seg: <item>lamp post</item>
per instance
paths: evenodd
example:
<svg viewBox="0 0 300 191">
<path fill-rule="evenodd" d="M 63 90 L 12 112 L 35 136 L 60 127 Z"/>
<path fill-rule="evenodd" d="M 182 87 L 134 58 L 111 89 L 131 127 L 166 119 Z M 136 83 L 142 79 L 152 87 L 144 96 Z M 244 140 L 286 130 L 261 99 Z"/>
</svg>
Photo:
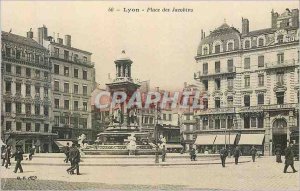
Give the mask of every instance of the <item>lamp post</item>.
<svg viewBox="0 0 300 191">
<path fill-rule="evenodd" d="M 155 153 L 155 163 L 159 163 L 159 155 L 158 140 L 158 133 L 159 133 L 158 129 L 159 125 L 160 113 L 159 103 L 157 103 L 156 108 L 156 122 L 154 134 L 155 138 L 155 144 L 156 148 Z"/>
</svg>

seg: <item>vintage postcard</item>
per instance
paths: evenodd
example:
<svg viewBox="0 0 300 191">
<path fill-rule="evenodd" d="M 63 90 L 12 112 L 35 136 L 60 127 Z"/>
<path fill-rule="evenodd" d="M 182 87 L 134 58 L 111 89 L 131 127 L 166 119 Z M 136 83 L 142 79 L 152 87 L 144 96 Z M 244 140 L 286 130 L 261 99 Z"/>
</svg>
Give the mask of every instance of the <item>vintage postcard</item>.
<svg viewBox="0 0 300 191">
<path fill-rule="evenodd" d="M 299 191 L 299 88 L 300 84 L 299 67 L 300 54 L 299 39 L 299 1 L 269 1 L 114 1 L 70 1 L 13 1 L 3 0 L 1 4 L 1 141 L 1 190 L 208 190 L 221 191 L 225 190 L 278 191 Z"/>
</svg>

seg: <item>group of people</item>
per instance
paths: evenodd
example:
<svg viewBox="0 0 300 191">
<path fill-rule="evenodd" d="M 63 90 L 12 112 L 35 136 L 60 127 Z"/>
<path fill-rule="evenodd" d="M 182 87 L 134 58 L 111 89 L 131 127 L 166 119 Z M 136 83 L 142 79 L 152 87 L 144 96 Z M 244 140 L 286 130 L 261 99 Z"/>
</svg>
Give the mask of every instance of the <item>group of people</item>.
<svg viewBox="0 0 300 191">
<path fill-rule="evenodd" d="M 288 147 L 285 150 L 285 162 L 284 171 L 282 172 L 287 173 L 287 170 L 290 165 L 293 171 L 293 173 L 297 172 L 297 170 L 295 170 L 294 165 L 294 157 L 293 144 L 294 143 L 290 142 Z M 282 155 L 281 145 L 277 145 L 277 147 L 275 148 L 276 162 L 278 163 L 282 163 L 281 155 Z"/>
<path fill-rule="evenodd" d="M 68 142 L 64 149 L 64 154 L 65 152 L 66 157 L 64 161 L 66 163 L 70 162 L 71 164 L 71 166 L 66 170 L 68 174 L 75 174 L 75 169 L 77 175 L 80 175 L 79 170 L 80 156 L 80 152 L 78 148 L 78 144 L 74 143 L 73 142 L 71 147 L 69 147 L 69 143 Z"/>
<path fill-rule="evenodd" d="M 16 150 L 13 154 L 10 145 L 5 146 L 4 144 L 1 148 L 1 154 L 2 162 L 2 166 L 6 166 L 4 167 L 8 168 L 8 166 L 11 166 L 10 158 L 15 158 L 16 163 L 14 171 L 16 174 L 19 169 L 20 173 L 23 173 L 23 169 L 21 163 L 22 159 L 23 161 L 23 156 L 24 152 L 21 145 L 16 145 Z"/>
</svg>

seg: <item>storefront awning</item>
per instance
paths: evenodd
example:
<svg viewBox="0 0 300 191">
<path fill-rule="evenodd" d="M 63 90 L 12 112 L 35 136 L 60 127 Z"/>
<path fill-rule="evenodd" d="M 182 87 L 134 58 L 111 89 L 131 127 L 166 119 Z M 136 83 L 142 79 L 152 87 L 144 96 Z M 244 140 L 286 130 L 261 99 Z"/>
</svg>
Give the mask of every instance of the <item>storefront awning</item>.
<svg viewBox="0 0 300 191">
<path fill-rule="evenodd" d="M 236 134 L 233 134 L 229 136 L 229 134 L 225 135 L 217 135 L 216 139 L 214 143 L 216 145 L 225 145 L 225 140 L 227 145 L 228 144 L 229 144 L 233 145 L 236 137 Z"/>
<path fill-rule="evenodd" d="M 54 141 L 59 148 L 62 148 L 68 145 L 67 144 L 68 142 L 70 147 L 72 145 L 72 141 Z"/>
<path fill-rule="evenodd" d="M 166 148 L 169 149 L 181 149 L 184 147 L 182 145 L 178 144 L 166 144 Z"/>
<path fill-rule="evenodd" d="M 264 138 L 264 134 L 241 134 L 241 136 L 240 140 L 238 144 L 241 145 L 262 145 L 263 143 Z"/>
<path fill-rule="evenodd" d="M 198 135 L 196 140 L 194 144 L 199 145 L 213 145 L 216 138 L 216 135 Z"/>
</svg>

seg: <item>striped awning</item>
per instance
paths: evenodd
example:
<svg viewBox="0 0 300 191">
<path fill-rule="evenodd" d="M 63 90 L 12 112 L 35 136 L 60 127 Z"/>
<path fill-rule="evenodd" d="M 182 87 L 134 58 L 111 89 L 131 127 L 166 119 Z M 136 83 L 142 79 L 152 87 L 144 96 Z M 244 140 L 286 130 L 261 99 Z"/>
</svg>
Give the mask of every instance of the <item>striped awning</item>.
<svg viewBox="0 0 300 191">
<path fill-rule="evenodd" d="M 216 135 L 198 135 L 194 144 L 199 145 L 213 145 L 215 141 L 216 137 Z"/>
<path fill-rule="evenodd" d="M 166 144 L 166 148 L 169 149 L 178 149 L 178 148 L 182 149 L 184 147 L 182 145 L 178 144 Z"/>
<path fill-rule="evenodd" d="M 54 141 L 56 145 L 60 148 L 62 148 L 68 145 L 66 144 L 69 143 L 69 145 L 72 145 L 72 141 Z"/>
<path fill-rule="evenodd" d="M 241 145 L 262 145 L 263 143 L 264 138 L 264 134 L 241 134 L 241 137 L 238 144 Z"/>
<path fill-rule="evenodd" d="M 236 136 L 236 134 L 233 134 L 229 136 L 229 134 L 225 134 L 227 135 L 217 135 L 217 136 L 214 143 L 216 145 L 225 145 L 225 141 L 226 143 L 227 144 L 232 144 L 233 146 Z"/>
</svg>

